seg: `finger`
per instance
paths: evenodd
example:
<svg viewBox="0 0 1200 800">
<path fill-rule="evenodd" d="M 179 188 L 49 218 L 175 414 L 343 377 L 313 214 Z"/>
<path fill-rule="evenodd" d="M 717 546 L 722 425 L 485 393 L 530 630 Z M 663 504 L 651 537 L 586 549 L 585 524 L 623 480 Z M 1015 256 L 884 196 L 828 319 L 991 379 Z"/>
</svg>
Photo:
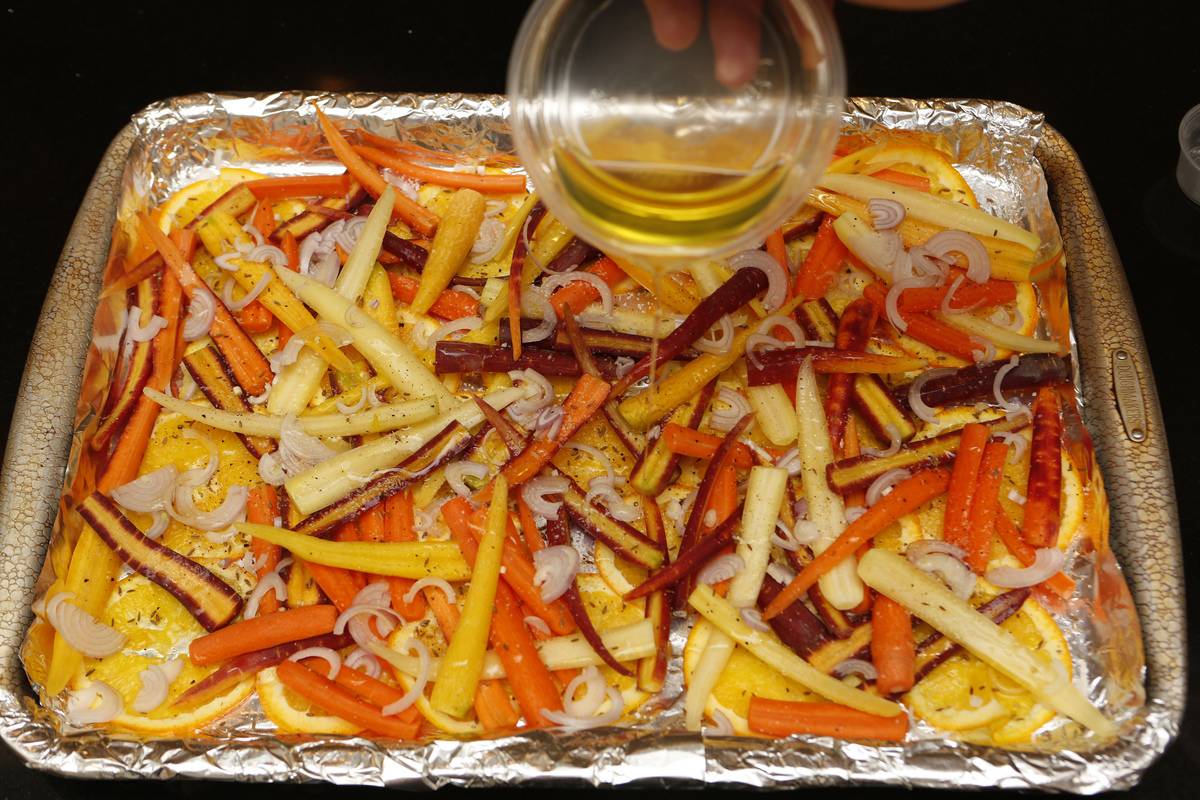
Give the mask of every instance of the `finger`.
<svg viewBox="0 0 1200 800">
<path fill-rule="evenodd" d="M 760 14 L 762 0 L 711 0 L 709 7 L 709 27 L 714 49 L 715 63 L 715 75 L 718 81 L 729 88 L 736 88 L 748 82 L 757 71 L 761 45 Z"/>
<path fill-rule="evenodd" d="M 933 10 L 959 4 L 963 0 L 848 0 L 851 4 L 882 9 L 906 11 L 922 11 Z"/>
<path fill-rule="evenodd" d="M 686 49 L 695 41 L 699 34 L 702 22 L 700 0 L 645 0 L 645 4 L 650 15 L 652 28 L 656 39 L 661 46 L 670 50 L 677 51 Z"/>
</svg>

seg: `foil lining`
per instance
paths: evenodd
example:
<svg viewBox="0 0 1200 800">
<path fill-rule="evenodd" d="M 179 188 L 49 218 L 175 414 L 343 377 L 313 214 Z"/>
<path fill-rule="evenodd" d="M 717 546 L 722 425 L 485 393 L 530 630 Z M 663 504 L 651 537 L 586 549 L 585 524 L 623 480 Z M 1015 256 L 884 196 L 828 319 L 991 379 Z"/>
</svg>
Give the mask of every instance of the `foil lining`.
<svg viewBox="0 0 1200 800">
<path fill-rule="evenodd" d="M 404 786 L 491 785 L 549 781 L 593 784 L 736 785 L 767 788 L 864 783 L 907 786 L 1036 788 L 1088 794 L 1130 786 L 1177 733 L 1182 706 L 1183 637 L 1170 641 L 1148 630 L 1146 663 L 1135 606 L 1105 536 L 1098 548 L 1074 553 L 1069 565 L 1083 599 L 1057 615 L 1076 663 L 1076 682 L 1122 724 L 1119 739 L 1095 748 L 1072 723 L 1052 722 L 1041 744 L 1007 751 L 955 742 L 917 721 L 905 745 L 874 746 L 817 737 L 776 741 L 683 732 L 679 658 L 673 660 L 665 692 L 642 707 L 631 727 L 572 733 L 542 731 L 497 739 L 397 745 L 357 738 L 280 736 L 252 702 L 195 738 L 154 740 L 65 727 L 60 713 L 37 704 L 17 655 L 30 618 L 28 603 L 48 586 L 70 547 L 59 506 L 60 486 L 77 486 L 80 448 L 111 365 L 88 345 L 94 331 L 103 331 L 105 312 L 95 306 L 114 217 L 119 220 L 227 164 L 277 174 L 337 169 L 314 131 L 311 101 L 378 134 L 455 152 L 468 159 L 511 159 L 506 100 L 499 96 L 433 95 L 313 95 L 280 93 L 254 96 L 194 95 L 156 103 L 138 114 L 105 155 L 60 262 L 37 333 L 5 463 L 0 499 L 0 544 L 20 557 L 0 561 L 0 644 L 0 733 L 34 768 L 91 778 L 174 777 Z M 1064 245 L 1070 258 L 1084 229 L 1104 222 L 1063 213 L 1077 198 L 1057 192 L 1060 217 L 1069 218 L 1061 237 L 1039 156 L 1047 156 L 1043 116 L 1007 103 L 973 100 L 850 99 L 844 119 L 846 128 L 872 136 L 883 130 L 911 130 L 945 143 L 985 209 L 1038 231 L 1048 255 Z M 1133 573 L 1134 595 L 1176 630 L 1184 626 L 1179 568 L 1161 575 L 1138 568 Z M 1165 526 L 1155 529 L 1115 527 L 1114 546 L 1124 555 L 1154 547 L 1178 564 L 1179 545 L 1172 496 Z M 1067 309 L 1062 263 L 1039 289 Z M 1083 425 L 1069 426 L 1075 449 L 1092 464 L 1092 441 Z M 23 427 L 38 410 L 50 426 L 34 441 Z M 1170 486 L 1169 463 L 1144 462 L 1139 467 Z M 71 291 L 87 292 L 68 313 L 67 331 L 55 330 Z M 675 620 L 671 638 L 678 656 L 687 632 L 685 620 Z M 1073 169 L 1079 164 L 1060 137 L 1057 157 Z M 1103 380 L 1098 368 L 1078 370 L 1077 378 Z M 1106 268 L 1121 271 L 1109 240 Z M 1124 487 L 1113 506 L 1138 501 Z M 1159 419 L 1152 385 L 1148 394 L 1152 421 Z M 26 447 L 36 440 L 39 456 L 32 465 Z M 1127 294 L 1116 298 L 1127 315 L 1133 306 Z M 63 398 L 62 374 L 74 380 Z M 1133 351 L 1145 360 L 1139 333 Z M 1100 330 L 1080 329 L 1085 341 Z M 1164 434 L 1152 424 L 1150 439 Z M 1088 396 L 1077 379 L 1078 398 Z M 45 442 L 62 443 L 46 453 Z"/>
</svg>

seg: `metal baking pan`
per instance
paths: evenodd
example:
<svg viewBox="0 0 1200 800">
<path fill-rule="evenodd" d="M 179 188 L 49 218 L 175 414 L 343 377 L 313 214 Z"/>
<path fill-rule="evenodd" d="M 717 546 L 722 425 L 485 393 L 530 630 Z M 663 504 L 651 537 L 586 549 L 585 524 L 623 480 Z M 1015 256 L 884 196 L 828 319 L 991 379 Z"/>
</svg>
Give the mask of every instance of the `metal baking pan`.
<svg viewBox="0 0 1200 800">
<path fill-rule="evenodd" d="M 191 95 L 156 103 L 134 117 L 109 146 L 84 199 L 51 280 L 18 395 L 0 485 L 0 733 L 33 768 L 74 776 L 98 778 L 187 777 L 268 781 L 309 781 L 400 786 L 489 785 L 555 781 L 611 785 L 650 783 L 678 785 L 719 784 L 779 788 L 850 783 L 943 787 L 1037 788 L 1088 794 L 1131 786 L 1177 734 L 1185 697 L 1186 637 L 1179 528 L 1166 438 L 1146 348 L 1119 258 L 1084 169 L 1067 141 L 1034 113 L 1006 103 L 972 100 L 851 99 L 847 105 L 847 126 L 900 128 L 945 134 L 970 151 L 976 167 L 1023 165 L 1019 179 L 1042 200 L 1042 224 L 1061 230 L 1084 423 L 1108 489 L 1113 559 L 1101 564 L 1093 590 L 1110 581 L 1105 610 L 1115 629 L 1101 632 L 1106 649 L 1131 648 L 1135 675 L 1125 676 L 1140 693 L 1144 647 L 1144 703 L 1126 719 L 1122 738 L 1099 749 L 1007 751 L 928 739 L 888 748 L 816 738 L 776 741 L 704 737 L 661 726 L 560 734 L 545 731 L 493 740 L 394 746 L 360 738 L 296 739 L 230 723 L 197 738 L 154 741 L 95 731 L 64 733 L 55 714 L 38 705 L 18 656 L 30 617 L 30 602 L 48 580 L 43 561 L 56 528 L 64 477 L 71 478 L 89 408 L 80 396 L 101 279 L 118 208 L 146 197 L 160 201 L 183 171 L 205 163 L 204 137 L 242 125 L 276 130 L 298 121 L 312 98 L 379 132 L 412 132 L 466 152 L 509 150 L 504 97 L 453 95 L 311 95 L 295 92 L 250 96 Z M 987 186 L 985 205 L 1011 217 L 1012 193 Z M 1153 622 L 1137 631 L 1136 617 Z"/>
</svg>

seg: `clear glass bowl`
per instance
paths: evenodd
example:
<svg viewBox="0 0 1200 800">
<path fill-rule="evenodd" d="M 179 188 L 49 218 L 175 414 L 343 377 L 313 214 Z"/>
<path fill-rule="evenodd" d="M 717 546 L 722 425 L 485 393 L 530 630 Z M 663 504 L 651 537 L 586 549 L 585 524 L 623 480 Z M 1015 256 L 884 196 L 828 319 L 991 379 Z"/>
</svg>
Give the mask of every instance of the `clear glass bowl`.
<svg viewBox="0 0 1200 800">
<path fill-rule="evenodd" d="M 729 6 L 748 16 L 735 20 L 705 18 L 692 45 L 677 51 L 658 45 L 643 0 L 537 0 L 523 22 L 509 63 L 508 83 L 515 147 L 548 209 L 587 241 L 643 263 L 661 264 L 755 247 L 799 206 L 829 160 L 837 136 L 845 91 L 845 72 L 841 49 L 830 12 L 822 0 L 773 0 Z M 752 79 L 732 89 L 717 79 L 713 41 L 740 25 L 756 31 L 760 41 L 758 65 Z"/>
</svg>

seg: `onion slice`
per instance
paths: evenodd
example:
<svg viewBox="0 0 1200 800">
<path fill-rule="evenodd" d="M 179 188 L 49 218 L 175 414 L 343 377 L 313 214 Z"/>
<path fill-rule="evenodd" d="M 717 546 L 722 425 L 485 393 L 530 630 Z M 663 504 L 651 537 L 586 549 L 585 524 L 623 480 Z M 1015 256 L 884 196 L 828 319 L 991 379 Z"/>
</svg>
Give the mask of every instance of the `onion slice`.
<svg viewBox="0 0 1200 800">
<path fill-rule="evenodd" d="M 1002 387 L 1003 381 L 1007 374 L 1016 368 L 1019 364 L 1020 357 L 1015 353 L 1006 364 L 998 369 L 993 381 L 993 394 L 997 402 L 1003 410 L 1009 413 L 1014 413 L 1023 408 L 1023 405 L 1017 401 L 1009 401 L 1004 398 Z"/>
<path fill-rule="evenodd" d="M 171 499 L 179 472 L 174 465 L 169 464 L 113 489 L 110 493 L 111 498 L 127 510 L 144 513 L 165 510 Z"/>
<path fill-rule="evenodd" d="M 178 677 L 184 667 L 184 662 L 180 657 L 161 664 L 153 664 L 139 672 L 141 687 L 131 706 L 132 710 L 138 713 L 147 714 L 159 707 L 168 697 L 170 684 Z"/>
<path fill-rule="evenodd" d="M 547 519 L 552 518 L 556 516 L 562 504 L 562 500 L 556 501 L 547 500 L 546 496 L 552 494 L 560 494 L 568 488 L 567 480 L 560 476 L 537 476 L 526 483 L 522 489 L 522 497 L 533 513 Z"/>
<path fill-rule="evenodd" d="M 1031 565 L 1022 569 L 1006 566 L 999 567 L 989 570 L 985 576 L 988 581 L 998 587 L 1014 589 L 1037 585 L 1061 571 L 1065 562 L 1065 554 L 1056 547 L 1045 547 L 1037 549 L 1035 560 Z"/>
<path fill-rule="evenodd" d="M 99 621 L 86 611 L 67 601 L 75 596 L 72 592 L 59 592 L 45 603 L 45 619 L 71 647 L 88 657 L 102 658 L 119 652 L 126 642 L 126 636 L 113 628 Z"/>
<path fill-rule="evenodd" d="M 124 709 L 120 694 L 108 684 L 98 680 L 92 680 L 87 686 L 71 692 L 67 702 L 66 721 L 73 726 L 83 726 L 108 722 L 120 715 Z"/>
<path fill-rule="evenodd" d="M 921 392 L 924 385 L 930 380 L 955 374 L 956 370 L 948 368 L 939 368 L 925 371 L 914 380 L 910 386 L 907 395 L 908 404 L 911 410 L 923 421 L 934 425 L 937 421 L 937 415 L 932 407 L 924 403 L 921 397 Z"/>
<path fill-rule="evenodd" d="M 340 671 L 342 664 L 342 659 L 338 652 L 328 647 L 308 647 L 296 652 L 288 658 L 292 661 L 300 661 L 306 658 L 322 658 L 329 664 L 330 669 L 326 677 L 330 680 L 334 680 Z"/>
<path fill-rule="evenodd" d="M 717 557 L 709 561 L 699 572 L 696 579 L 698 583 L 712 585 L 732 578 L 745 568 L 745 563 L 741 557 L 733 553 L 729 553 Z"/>
<path fill-rule="evenodd" d="M 552 602 L 567 592 L 573 583 L 580 564 L 580 556 L 572 545 L 557 545 L 539 550 L 533 555 L 536 568 L 533 582 L 540 590 L 540 595 L 544 603 Z"/>
<path fill-rule="evenodd" d="M 385 706 L 380 710 L 385 717 L 400 713 L 408 708 L 422 696 L 429 679 L 431 659 L 428 649 L 421 641 L 409 638 L 400 647 L 400 653 L 415 651 L 419 661 L 418 673 L 413 684 L 403 696 L 395 702 Z"/>
<path fill-rule="evenodd" d="M 950 590 L 964 601 L 972 596 L 976 583 L 976 576 L 966 565 L 956 558 L 946 553 L 931 553 L 918 557 L 914 557 L 909 559 L 918 569 L 940 577 Z"/>
<path fill-rule="evenodd" d="M 867 207 L 871 216 L 872 226 L 878 231 L 890 230 L 896 228 L 905 218 L 906 210 L 903 204 L 895 200 L 887 198 L 873 198 L 868 201 Z"/>
<path fill-rule="evenodd" d="M 757 268 L 767 276 L 768 282 L 768 287 L 763 298 L 763 305 L 769 312 L 781 307 L 786 298 L 788 278 L 786 271 L 782 265 L 766 252 L 757 249 L 741 251 L 728 259 L 729 266 L 735 270 L 747 268 Z"/>
<path fill-rule="evenodd" d="M 868 507 L 875 505 L 887 492 L 894 485 L 911 477 L 911 473 L 908 469 L 897 468 L 886 471 L 873 481 L 866 491 L 866 503 Z"/>
<path fill-rule="evenodd" d="M 851 674 L 857 674 L 867 681 L 874 681 L 878 676 L 877 670 L 871 662 L 861 659 L 855 659 L 851 658 L 840 662 L 830 671 L 833 675 L 839 678 L 843 678 Z"/>
<path fill-rule="evenodd" d="M 464 478 L 469 476 L 479 480 L 485 479 L 489 473 L 488 467 L 484 464 L 467 460 L 448 463 L 444 469 L 446 481 L 459 497 L 470 497 L 474 491 L 465 483 Z"/>
<path fill-rule="evenodd" d="M 958 253 L 966 258 L 967 264 L 966 277 L 976 283 L 986 282 L 991 276 L 991 262 L 987 250 L 977 238 L 970 234 L 960 230 L 946 230 L 936 234 L 923 244 L 924 249 L 934 256 L 944 260 L 952 253 Z"/>
<path fill-rule="evenodd" d="M 436 588 L 441 590 L 444 594 L 448 603 L 453 604 L 457 603 L 457 595 L 453 587 L 450 583 L 443 579 L 435 577 L 427 577 L 416 580 L 402 598 L 405 603 L 410 603 L 414 601 L 418 592 L 426 588 Z"/>
</svg>

